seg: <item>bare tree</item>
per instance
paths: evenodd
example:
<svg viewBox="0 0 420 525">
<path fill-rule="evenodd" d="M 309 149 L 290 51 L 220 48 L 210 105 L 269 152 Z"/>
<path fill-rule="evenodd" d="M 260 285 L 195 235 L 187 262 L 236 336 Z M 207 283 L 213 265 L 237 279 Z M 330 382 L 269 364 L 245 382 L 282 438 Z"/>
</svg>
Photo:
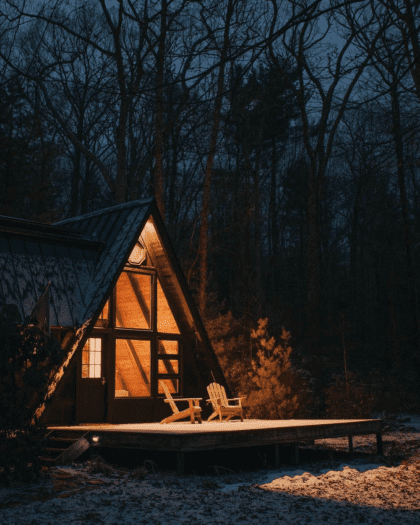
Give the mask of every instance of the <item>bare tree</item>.
<svg viewBox="0 0 420 525">
<path fill-rule="evenodd" d="M 382 29 L 378 28 L 371 36 L 369 49 L 356 53 L 354 45 L 358 30 L 356 22 L 366 29 L 372 27 L 375 17 L 369 12 L 370 6 L 367 2 L 358 4 L 353 9 L 351 4 L 315 19 L 319 6 L 315 4 L 309 12 L 311 19 L 303 22 L 284 34 L 281 41 L 284 51 L 283 61 L 279 61 L 279 54 L 270 42 L 269 49 L 271 59 L 295 95 L 299 105 L 304 145 L 310 162 L 310 169 L 308 175 L 308 186 L 306 246 L 306 278 L 307 282 L 306 303 L 307 320 L 310 333 L 309 339 L 315 351 L 319 344 L 320 316 L 320 205 L 326 182 L 327 165 L 332 154 L 335 136 L 356 85 L 366 67 L 371 60 Z M 288 63 L 293 64 L 298 73 L 298 85 L 295 86 L 283 65 Z M 274 14 L 270 33 L 274 36 L 279 14 L 277 4 L 272 0 Z M 332 30 L 339 36 L 337 44 L 328 41 Z"/>
</svg>

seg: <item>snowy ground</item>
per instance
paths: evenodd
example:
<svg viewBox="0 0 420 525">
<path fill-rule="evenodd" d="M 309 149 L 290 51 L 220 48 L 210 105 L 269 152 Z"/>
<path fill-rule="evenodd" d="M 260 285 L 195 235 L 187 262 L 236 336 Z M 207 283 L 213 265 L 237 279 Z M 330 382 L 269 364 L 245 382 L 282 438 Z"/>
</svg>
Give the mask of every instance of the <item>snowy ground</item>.
<svg viewBox="0 0 420 525">
<path fill-rule="evenodd" d="M 72 523 L 119 524 L 238 524 L 339 524 L 420 524 L 420 416 L 408 416 L 411 420 L 392 424 L 384 434 L 385 457 L 374 456 L 375 443 L 374 436 L 355 438 L 353 459 L 346 454 L 347 439 L 330 439 L 315 442 L 320 459 L 296 467 L 286 466 L 275 469 L 263 469 L 256 471 L 232 472 L 221 467 L 214 469 L 215 475 L 197 475 L 178 476 L 174 473 L 161 471 L 146 473 L 145 469 L 130 470 L 99 463 L 87 463 L 51 469 L 51 478 L 34 484 L 0 488 L 0 525 L 15 525 Z M 146 464 L 150 471 L 152 464 Z"/>
</svg>

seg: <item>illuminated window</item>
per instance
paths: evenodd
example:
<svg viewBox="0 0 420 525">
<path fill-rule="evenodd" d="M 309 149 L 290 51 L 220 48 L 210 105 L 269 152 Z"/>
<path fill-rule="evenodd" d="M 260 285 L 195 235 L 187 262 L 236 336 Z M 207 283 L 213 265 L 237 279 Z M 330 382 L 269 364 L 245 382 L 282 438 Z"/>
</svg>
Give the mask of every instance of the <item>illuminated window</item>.
<svg viewBox="0 0 420 525">
<path fill-rule="evenodd" d="M 122 272 L 117 282 L 116 291 L 116 327 L 135 329 L 151 329 L 151 305 L 152 279 L 151 275 L 137 273 L 136 272 Z"/>
<path fill-rule="evenodd" d="M 115 290 L 115 316 L 113 325 L 116 329 L 115 334 L 115 385 L 114 394 L 117 399 L 130 398 L 151 397 L 157 393 L 163 395 L 159 381 L 163 381 L 171 393 L 179 395 L 181 387 L 180 332 L 163 289 L 156 274 L 146 270 L 142 272 L 126 267 L 118 279 Z M 149 331 L 140 335 L 139 330 Z M 152 357 L 152 348 L 155 353 Z M 151 384 L 152 378 L 155 383 Z"/>
<path fill-rule="evenodd" d="M 158 354 L 170 354 L 174 355 L 178 354 L 178 341 L 167 341 L 159 340 L 158 343 Z M 161 357 L 161 355 L 158 356 Z"/>
<path fill-rule="evenodd" d="M 151 345 L 150 341 L 127 339 L 116 339 L 115 383 L 115 397 L 151 397 L 150 373 L 151 367 Z"/>
<path fill-rule="evenodd" d="M 171 393 L 178 393 L 179 391 L 180 377 L 172 377 L 175 375 L 180 376 L 179 345 L 178 341 L 174 340 L 158 340 L 158 381 L 163 381 L 166 385 Z M 159 383 L 158 393 L 164 393 Z"/>
<path fill-rule="evenodd" d="M 159 332 L 164 333 L 179 334 L 180 332 L 171 310 L 168 303 L 165 295 L 158 279 L 157 284 L 157 327 Z"/>
<path fill-rule="evenodd" d="M 159 360 L 158 367 L 158 373 L 161 374 L 178 374 L 179 372 L 179 361 L 177 360 L 170 360 L 164 359 L 166 360 Z"/>
<path fill-rule="evenodd" d="M 146 251 L 144 247 L 138 242 L 137 242 L 128 259 L 129 263 L 133 265 L 141 265 L 146 259 Z"/>
<path fill-rule="evenodd" d="M 164 394 L 164 391 L 162 387 L 160 382 L 163 381 L 163 382 L 167 387 L 170 393 L 173 394 L 179 393 L 179 380 L 177 379 L 160 379 L 158 385 L 158 393 L 160 394 Z"/>
<path fill-rule="evenodd" d="M 82 378 L 101 378 L 101 360 L 102 340 L 99 338 L 89 338 L 85 344 L 82 351 Z"/>
<path fill-rule="evenodd" d="M 104 328 L 104 327 L 108 327 L 109 321 L 109 299 L 105 304 L 105 305 L 98 318 L 97 322 L 95 323 L 95 327 Z"/>
</svg>

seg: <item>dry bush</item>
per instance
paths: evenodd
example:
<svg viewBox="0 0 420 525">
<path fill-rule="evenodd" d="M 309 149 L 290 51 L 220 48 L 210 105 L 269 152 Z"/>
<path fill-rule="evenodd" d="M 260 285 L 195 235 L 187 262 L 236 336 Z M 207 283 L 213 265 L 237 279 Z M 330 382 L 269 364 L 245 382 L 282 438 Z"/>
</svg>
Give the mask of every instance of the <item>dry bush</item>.
<svg viewBox="0 0 420 525">
<path fill-rule="evenodd" d="M 343 375 L 335 375 L 333 384 L 325 390 L 327 410 L 326 408 L 326 415 L 331 418 L 349 419 L 356 418 L 371 418 L 376 403 L 375 395 L 371 388 L 356 374 L 349 372 L 346 379 Z"/>
<path fill-rule="evenodd" d="M 268 319 L 260 319 L 256 330 L 250 330 L 245 324 L 243 320 L 235 320 L 230 312 L 225 315 L 220 315 L 206 324 L 214 348 L 228 383 L 232 390 L 246 399 L 244 403 L 247 417 L 265 419 L 280 419 L 294 417 L 309 417 L 313 406 L 313 395 L 312 380 L 308 372 L 291 363 L 290 333 L 283 329 L 278 342 L 273 338 L 269 336 L 267 331 Z"/>
<path fill-rule="evenodd" d="M 259 319 L 257 330 L 252 330 L 251 336 L 256 352 L 256 357 L 252 360 L 251 367 L 246 377 L 243 378 L 241 385 L 241 394 L 246 397 L 245 405 L 249 417 L 263 419 L 287 419 L 293 417 L 299 407 L 299 392 L 295 385 L 295 378 L 299 375 L 291 364 L 290 358 L 292 351 L 290 344 L 290 333 L 283 329 L 278 343 L 273 337 L 269 337 L 267 330 L 268 319 Z"/>
</svg>

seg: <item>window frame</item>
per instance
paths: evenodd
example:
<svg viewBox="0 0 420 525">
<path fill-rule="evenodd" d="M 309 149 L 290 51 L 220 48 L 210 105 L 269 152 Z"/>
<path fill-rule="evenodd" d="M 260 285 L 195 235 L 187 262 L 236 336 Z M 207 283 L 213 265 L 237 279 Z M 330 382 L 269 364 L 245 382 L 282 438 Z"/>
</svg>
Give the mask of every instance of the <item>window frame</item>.
<svg viewBox="0 0 420 525">
<path fill-rule="evenodd" d="M 151 269 L 146 269 L 149 271 L 143 271 L 139 268 L 125 267 L 124 268 L 120 275 L 123 273 L 133 273 L 151 275 L 151 302 L 150 311 L 151 317 L 150 322 L 151 328 L 139 328 L 117 327 L 116 324 L 117 296 L 117 283 L 115 284 L 112 296 L 113 300 L 113 306 L 111 314 L 111 319 L 110 326 L 113 330 L 140 333 L 149 333 L 156 332 L 157 326 L 157 307 L 156 303 L 157 291 L 157 278 L 156 271 L 152 271 Z"/>
<path fill-rule="evenodd" d="M 157 327 L 157 282 L 158 276 L 155 268 L 146 266 L 138 267 L 125 266 L 122 272 L 131 272 L 151 275 L 152 279 L 151 290 L 151 329 L 116 327 L 117 284 L 116 283 L 109 298 L 109 320 L 108 327 L 95 327 L 90 337 L 94 338 L 103 335 L 108 334 L 113 348 L 112 355 L 112 364 L 108 380 L 112 390 L 110 394 L 113 401 L 134 400 L 153 400 L 164 398 L 164 393 L 159 393 L 158 383 L 159 379 L 177 379 L 179 387 L 177 393 L 171 394 L 175 397 L 182 397 L 184 384 L 183 361 L 183 339 L 179 323 L 176 314 L 172 308 L 161 280 L 160 283 L 180 332 L 179 334 L 158 332 Z M 125 397 L 115 397 L 116 339 L 122 339 L 145 340 L 150 341 L 151 355 L 151 369 L 150 373 L 151 387 L 151 396 Z M 178 369 L 178 374 L 159 374 L 158 368 L 160 359 L 158 352 L 158 340 L 178 341 L 178 354 L 173 354 L 165 359 L 178 360 L 179 364 Z"/>
<path fill-rule="evenodd" d="M 154 398 L 154 388 L 153 353 L 153 340 L 149 337 L 139 337 L 126 335 L 122 336 L 119 334 L 114 334 L 116 335 L 112 338 L 113 342 L 113 382 L 113 389 L 112 396 L 114 400 L 129 399 L 147 399 L 149 400 Z M 117 340 L 127 340 L 146 341 L 150 343 L 150 396 L 141 396 L 119 397 L 115 396 L 115 386 L 116 364 L 116 344 Z"/>
<path fill-rule="evenodd" d="M 89 381 L 102 381 L 102 377 L 106 377 L 107 363 L 106 364 L 107 341 L 107 334 L 102 330 L 98 330 L 94 329 L 86 340 L 81 348 L 78 361 L 78 366 L 77 364 L 79 370 L 78 374 L 78 381 L 86 382 Z M 83 350 L 85 345 L 89 339 L 101 339 L 101 363 L 100 365 L 101 369 L 101 373 L 100 377 L 83 377 Z"/>
<path fill-rule="evenodd" d="M 166 335 L 157 333 L 156 336 L 156 371 L 157 397 L 164 397 L 165 393 L 159 393 L 159 379 L 178 379 L 178 392 L 171 395 L 177 396 L 181 394 L 183 370 L 183 361 L 182 342 L 178 334 L 171 334 L 177 336 L 172 338 Z M 160 340 L 169 341 L 178 341 L 178 354 L 158 354 L 158 343 Z M 159 373 L 159 361 L 166 361 L 171 360 L 178 361 L 178 374 L 163 373 Z M 161 356 L 169 356 L 167 357 L 159 357 Z"/>
</svg>

